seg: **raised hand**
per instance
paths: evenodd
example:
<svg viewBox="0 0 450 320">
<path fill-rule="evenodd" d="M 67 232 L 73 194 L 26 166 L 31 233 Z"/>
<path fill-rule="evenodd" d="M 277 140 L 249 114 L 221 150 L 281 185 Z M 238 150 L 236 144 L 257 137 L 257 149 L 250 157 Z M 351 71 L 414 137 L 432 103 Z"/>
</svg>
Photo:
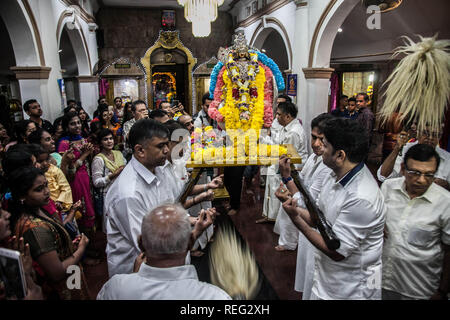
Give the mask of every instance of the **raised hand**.
<svg viewBox="0 0 450 320">
<path fill-rule="evenodd" d="M 299 215 L 299 212 L 297 210 L 297 200 L 292 198 L 289 199 L 283 203 L 282 207 L 291 218 L 291 219 Z"/>
<path fill-rule="evenodd" d="M 276 197 L 282 202 L 285 202 L 292 197 L 292 194 L 287 189 L 281 181 L 279 186 L 275 193 Z"/>
<path fill-rule="evenodd" d="M 287 155 L 282 155 L 280 156 L 279 165 L 280 173 L 282 177 L 287 178 L 291 175 L 291 171 L 290 164 L 291 166 L 290 159 Z"/>
<path fill-rule="evenodd" d="M 210 201 L 214 200 L 214 192 L 212 190 L 208 190 L 208 191 L 202 193 L 197 196 L 197 202 Z"/>
<path fill-rule="evenodd" d="M 222 173 L 221 175 L 215 178 L 209 183 L 208 182 L 207 188 L 210 189 L 217 189 L 223 187 L 223 180 L 224 176 Z"/>
</svg>

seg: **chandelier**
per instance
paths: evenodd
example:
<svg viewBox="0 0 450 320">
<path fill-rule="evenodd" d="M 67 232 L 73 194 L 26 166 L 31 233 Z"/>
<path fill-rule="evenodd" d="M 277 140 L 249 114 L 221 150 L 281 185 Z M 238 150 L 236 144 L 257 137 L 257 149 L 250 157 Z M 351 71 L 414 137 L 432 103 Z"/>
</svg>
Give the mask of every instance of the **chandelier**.
<svg viewBox="0 0 450 320">
<path fill-rule="evenodd" d="M 208 36 L 211 32 L 211 22 L 216 20 L 218 13 L 218 7 L 223 4 L 224 0 L 178 0 L 178 3 L 184 7 L 184 15 L 187 21 L 192 23 L 192 32 L 195 37 L 204 37 Z"/>
</svg>

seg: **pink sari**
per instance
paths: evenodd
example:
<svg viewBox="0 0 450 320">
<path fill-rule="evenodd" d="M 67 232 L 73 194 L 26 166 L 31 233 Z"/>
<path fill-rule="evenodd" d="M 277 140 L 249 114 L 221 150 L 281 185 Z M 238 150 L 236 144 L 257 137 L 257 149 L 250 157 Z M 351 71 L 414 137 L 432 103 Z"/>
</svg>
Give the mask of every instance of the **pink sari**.
<svg viewBox="0 0 450 320">
<path fill-rule="evenodd" d="M 86 163 L 86 161 L 79 167 L 76 172 L 73 180 L 70 184 L 72 191 L 73 201 L 74 203 L 80 200 L 84 201 L 84 205 L 85 209 L 82 217 L 77 221 L 80 226 L 87 228 L 92 228 L 95 223 L 95 212 L 92 199 L 91 190 L 90 179 Z M 59 153 L 63 153 L 70 148 L 70 140 L 61 140 L 59 144 L 58 151 Z M 74 152 L 75 160 L 76 161 L 81 157 L 82 153 L 79 146 L 73 145 Z M 82 139 L 82 144 L 86 143 L 84 139 Z"/>
</svg>

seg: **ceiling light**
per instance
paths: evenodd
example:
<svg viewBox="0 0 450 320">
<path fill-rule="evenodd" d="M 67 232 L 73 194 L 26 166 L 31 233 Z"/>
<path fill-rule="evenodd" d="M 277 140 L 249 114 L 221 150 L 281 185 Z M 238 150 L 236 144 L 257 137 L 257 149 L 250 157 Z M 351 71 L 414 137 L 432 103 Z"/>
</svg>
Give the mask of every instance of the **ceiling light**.
<svg viewBox="0 0 450 320">
<path fill-rule="evenodd" d="M 344 30 L 342 28 L 338 28 L 338 32 L 342 32 Z"/>
<path fill-rule="evenodd" d="M 215 21 L 218 15 L 218 7 L 223 4 L 224 0 L 178 0 L 178 3 L 184 7 L 184 15 L 187 21 L 192 23 L 192 32 L 195 37 L 204 37 L 208 36 L 211 32 L 211 22 Z"/>
</svg>

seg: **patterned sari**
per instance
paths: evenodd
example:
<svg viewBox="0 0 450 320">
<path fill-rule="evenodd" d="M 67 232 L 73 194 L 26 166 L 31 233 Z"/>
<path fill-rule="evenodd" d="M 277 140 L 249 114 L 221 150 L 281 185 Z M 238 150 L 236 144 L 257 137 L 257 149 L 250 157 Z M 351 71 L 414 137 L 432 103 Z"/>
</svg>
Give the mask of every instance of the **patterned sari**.
<svg viewBox="0 0 450 320">
<path fill-rule="evenodd" d="M 37 260 L 41 255 L 52 251 L 56 251 L 60 260 L 63 261 L 72 255 L 74 251 L 71 239 L 69 235 L 62 224 L 58 221 L 49 217 L 33 216 L 23 214 L 17 222 L 14 232 L 17 238 L 24 237 L 24 242 L 30 244 L 30 250 L 33 261 L 33 266 L 36 272 L 38 283 L 42 288 L 44 294 L 48 299 L 65 300 L 85 300 L 89 299 L 87 284 L 81 263 L 77 264 L 80 269 L 80 289 L 69 289 L 65 279 L 57 282 L 51 281 L 37 262 Z"/>
<path fill-rule="evenodd" d="M 79 199 L 84 203 L 85 209 L 82 217 L 78 222 L 78 224 L 86 229 L 93 229 L 95 222 L 95 213 L 91 190 L 91 187 L 87 160 L 85 160 L 82 166 L 78 167 L 73 180 L 70 184 L 72 190 L 73 202 L 76 203 Z M 62 154 L 68 150 L 72 145 L 75 157 L 74 161 L 76 161 L 82 156 L 81 146 L 87 142 L 80 136 L 61 137 L 58 149 L 58 152 Z M 80 143 L 74 144 L 74 142 L 82 141 Z"/>
</svg>

